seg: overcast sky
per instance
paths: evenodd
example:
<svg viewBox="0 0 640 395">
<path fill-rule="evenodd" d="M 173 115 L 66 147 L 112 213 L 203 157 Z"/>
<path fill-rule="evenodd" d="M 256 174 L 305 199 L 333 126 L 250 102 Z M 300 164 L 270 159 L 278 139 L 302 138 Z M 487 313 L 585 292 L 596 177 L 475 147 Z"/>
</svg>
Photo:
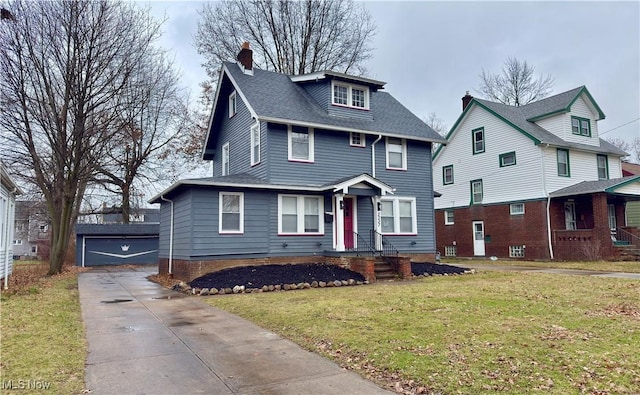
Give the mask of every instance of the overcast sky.
<svg viewBox="0 0 640 395">
<path fill-rule="evenodd" d="M 554 95 L 582 85 L 586 86 L 607 117 L 598 123 L 601 137 L 619 137 L 629 141 L 640 136 L 640 1 L 612 2 L 493 2 L 373 1 L 364 3 L 379 28 L 373 42 L 373 56 L 368 63 L 369 77 L 387 82 L 385 89 L 419 117 L 427 117 L 432 111 L 451 128 L 461 112 L 461 98 L 467 90 L 476 97 L 480 71 L 499 72 L 506 58 L 510 56 L 526 61 L 535 67 L 537 74 L 550 74 L 555 80 Z M 182 71 L 184 84 L 192 88 L 194 97 L 198 94 L 197 84 L 207 78 L 201 66 L 202 60 L 193 46 L 193 37 L 197 29 L 198 11 L 203 2 L 179 1 L 152 1 L 151 5 L 154 16 L 168 16 L 162 45 L 174 53 L 177 64 Z"/>
</svg>

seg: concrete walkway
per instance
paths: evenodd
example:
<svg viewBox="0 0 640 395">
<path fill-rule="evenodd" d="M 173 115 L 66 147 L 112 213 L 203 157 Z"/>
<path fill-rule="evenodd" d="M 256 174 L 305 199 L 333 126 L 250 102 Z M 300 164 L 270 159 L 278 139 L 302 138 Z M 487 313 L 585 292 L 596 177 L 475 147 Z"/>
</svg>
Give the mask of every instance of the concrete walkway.
<svg viewBox="0 0 640 395">
<path fill-rule="evenodd" d="M 568 275 L 577 275 L 597 277 L 622 278 L 640 280 L 640 273 L 614 272 L 595 271 L 574 269 L 566 269 L 546 268 L 522 266 L 500 265 L 499 263 L 493 264 L 475 263 L 471 262 L 464 262 L 452 263 L 451 265 L 472 269 L 481 270 L 515 271 L 522 272 L 531 272 Z"/>
<path fill-rule="evenodd" d="M 241 318 L 212 307 L 193 297 L 186 297 L 148 281 L 146 277 L 157 272 L 156 266 L 137 268 L 133 270 L 97 269 L 79 275 L 80 302 L 88 340 L 88 352 L 85 380 L 86 389 L 93 395 L 110 394 L 317 394 L 393 394 L 316 354 L 304 350 L 296 345 Z"/>
</svg>

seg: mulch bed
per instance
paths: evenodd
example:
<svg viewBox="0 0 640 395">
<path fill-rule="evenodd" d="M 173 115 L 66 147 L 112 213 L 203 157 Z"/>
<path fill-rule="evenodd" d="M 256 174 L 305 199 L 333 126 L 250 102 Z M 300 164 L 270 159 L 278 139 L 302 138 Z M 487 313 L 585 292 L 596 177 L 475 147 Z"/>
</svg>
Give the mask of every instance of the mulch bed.
<svg viewBox="0 0 640 395">
<path fill-rule="evenodd" d="M 215 288 L 220 289 L 241 286 L 248 288 L 260 288 L 264 286 L 283 284 L 311 283 L 315 281 L 320 282 L 346 281 L 350 279 L 360 282 L 365 282 L 364 277 L 358 273 L 335 265 L 317 264 L 297 264 L 275 265 L 271 265 L 236 267 L 210 273 L 190 281 L 189 286 L 193 288 Z M 466 269 L 450 265 L 426 263 L 412 263 L 412 273 L 416 276 L 464 274 Z"/>
</svg>

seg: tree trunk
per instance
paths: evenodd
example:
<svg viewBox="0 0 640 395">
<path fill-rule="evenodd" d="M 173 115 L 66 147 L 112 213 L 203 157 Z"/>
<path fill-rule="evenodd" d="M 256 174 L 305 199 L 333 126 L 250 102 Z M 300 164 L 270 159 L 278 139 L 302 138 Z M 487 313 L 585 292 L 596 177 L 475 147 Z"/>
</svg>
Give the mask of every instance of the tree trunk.
<svg viewBox="0 0 640 395">
<path fill-rule="evenodd" d="M 71 223 L 72 219 L 73 208 L 71 203 L 63 199 L 60 203 L 59 208 L 55 208 L 50 212 L 54 214 L 51 219 L 52 225 L 49 268 L 48 275 L 53 275 L 61 273 L 66 256 L 72 231 Z"/>
</svg>

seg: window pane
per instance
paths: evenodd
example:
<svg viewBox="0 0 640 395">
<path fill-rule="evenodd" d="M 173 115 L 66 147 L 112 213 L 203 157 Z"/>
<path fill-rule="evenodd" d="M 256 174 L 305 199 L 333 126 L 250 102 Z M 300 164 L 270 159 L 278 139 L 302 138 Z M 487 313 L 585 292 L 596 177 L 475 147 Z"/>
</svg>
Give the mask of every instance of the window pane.
<svg viewBox="0 0 640 395">
<path fill-rule="evenodd" d="M 411 233 L 415 230 L 413 228 L 412 207 L 412 202 L 406 201 L 400 201 L 399 204 L 400 228 L 400 233 Z"/>
<path fill-rule="evenodd" d="M 579 122 L 580 123 L 578 119 L 572 118 L 572 133 L 575 134 L 580 134 L 579 126 Z"/>
<path fill-rule="evenodd" d="M 484 152 L 484 131 L 482 130 L 478 130 L 474 132 L 474 152 L 477 153 Z"/>
<path fill-rule="evenodd" d="M 589 121 L 587 120 L 582 120 L 581 123 L 582 129 L 581 134 L 587 136 L 589 136 Z"/>
<path fill-rule="evenodd" d="M 292 150 L 292 157 L 296 159 L 300 159 L 309 160 L 309 137 L 308 133 L 304 132 L 292 132 L 291 138 Z"/>
<path fill-rule="evenodd" d="M 411 217 L 412 212 L 411 208 L 412 206 L 411 202 L 405 201 L 400 201 L 399 204 L 400 217 Z"/>
<path fill-rule="evenodd" d="M 483 198 L 482 183 L 481 181 L 474 181 L 472 184 L 473 203 L 478 203 L 482 202 Z"/>
<path fill-rule="evenodd" d="M 381 228 L 382 232 L 387 233 L 394 233 L 394 224 L 393 201 L 382 201 L 381 220 L 382 221 Z"/>
<path fill-rule="evenodd" d="M 236 195 L 223 195 L 223 213 L 239 213 L 240 211 L 240 196 Z"/>
<path fill-rule="evenodd" d="M 222 230 L 229 231 L 233 230 L 238 232 L 240 229 L 240 213 L 222 213 Z"/>
<path fill-rule="evenodd" d="M 352 89 L 352 106 L 364 108 L 365 106 L 365 91 L 360 89 L 354 89 L 356 88 Z"/>
<path fill-rule="evenodd" d="M 286 233 L 296 233 L 297 231 L 297 215 L 282 214 L 282 231 Z"/>
<path fill-rule="evenodd" d="M 310 215 L 306 214 L 305 217 L 305 232 L 319 232 L 319 216 L 317 215 Z"/>
<path fill-rule="evenodd" d="M 389 155 L 389 167 L 392 168 L 402 168 L 402 154 L 400 153 L 396 153 L 390 152 Z"/>
<path fill-rule="evenodd" d="M 340 104 L 347 105 L 348 101 L 347 97 L 348 95 L 348 91 L 347 87 L 339 85 L 334 85 L 333 100 L 335 104 Z"/>
<path fill-rule="evenodd" d="M 284 196 L 286 197 L 282 197 L 282 210 L 283 214 L 297 214 L 297 199 L 296 197 Z"/>
<path fill-rule="evenodd" d="M 411 233 L 413 232 L 412 223 L 412 219 L 410 218 L 402 218 L 401 216 L 400 221 L 400 232 L 405 233 Z"/>
</svg>

